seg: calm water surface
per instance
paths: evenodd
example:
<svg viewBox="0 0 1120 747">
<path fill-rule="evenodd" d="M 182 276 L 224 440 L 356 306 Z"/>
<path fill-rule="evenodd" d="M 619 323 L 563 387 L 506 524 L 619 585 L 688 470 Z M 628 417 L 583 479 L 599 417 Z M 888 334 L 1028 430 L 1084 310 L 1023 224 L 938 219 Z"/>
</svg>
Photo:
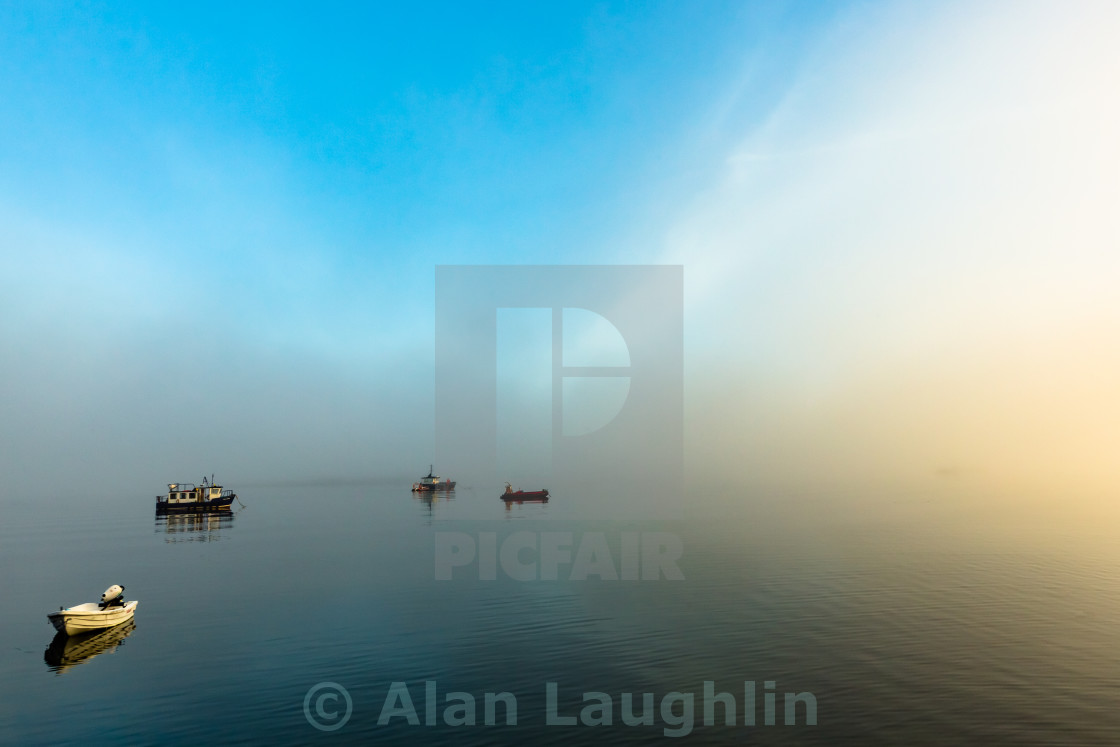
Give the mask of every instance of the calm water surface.
<svg viewBox="0 0 1120 747">
<path fill-rule="evenodd" d="M 660 703 L 669 692 L 695 694 L 690 744 L 1116 744 L 1120 738 L 1120 560 L 1113 518 L 1033 509 L 980 511 L 967 504 L 915 499 L 873 502 L 756 501 L 667 524 L 584 523 L 558 518 L 557 504 L 503 507 L 494 494 L 463 490 L 453 499 L 419 500 L 404 486 L 240 487 L 244 507 L 230 517 L 154 517 L 147 498 L 90 495 L 82 505 L 51 498 L 9 502 L 0 533 L 6 619 L 0 659 L 0 742 L 24 744 L 93 742 L 346 743 L 350 742 L 492 744 L 647 743 L 665 738 Z M 571 580 L 563 563 L 557 580 L 515 581 L 498 570 L 495 580 L 481 580 L 477 563 L 454 569 L 451 582 L 434 579 L 436 534 L 493 532 L 498 545 L 517 532 L 571 532 L 577 548 L 590 534 L 604 538 L 618 567 L 624 532 L 669 532 L 682 540 L 681 581 Z M 45 616 L 51 609 L 96 599 L 113 582 L 140 601 L 135 624 L 81 641 L 56 637 Z M 320 731 L 309 724 L 304 705 L 308 691 L 323 681 L 344 686 L 351 700 L 351 717 L 336 731 Z M 556 682 L 558 714 L 578 717 L 588 690 L 612 696 L 614 726 L 547 726 L 545 689 Z M 735 727 L 703 725 L 704 681 L 734 696 L 738 713 Z M 402 716 L 377 724 L 392 682 L 405 682 L 422 725 L 413 726 Z M 484 725 L 484 693 L 505 691 L 516 697 L 517 725 Z M 447 692 L 469 692 L 478 700 L 476 726 L 443 724 Z M 621 694 L 653 694 L 653 726 L 623 726 Z M 784 692 L 813 694 L 818 724 L 806 725 L 803 704 L 796 725 L 782 725 Z M 756 726 L 743 726 L 744 682 L 756 683 Z M 425 681 L 437 682 L 437 726 L 425 726 Z M 308 703 L 330 717 L 343 702 L 321 688 Z M 775 682 L 777 726 L 765 726 L 765 682 Z M 673 700 L 670 716 L 684 714 L 684 703 Z"/>
</svg>

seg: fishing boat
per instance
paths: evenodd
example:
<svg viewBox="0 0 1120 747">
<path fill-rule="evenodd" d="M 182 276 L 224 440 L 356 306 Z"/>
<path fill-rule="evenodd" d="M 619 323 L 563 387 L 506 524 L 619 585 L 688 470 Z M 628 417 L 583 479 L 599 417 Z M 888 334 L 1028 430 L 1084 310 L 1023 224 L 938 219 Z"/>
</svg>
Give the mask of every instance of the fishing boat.
<svg viewBox="0 0 1120 747">
<path fill-rule="evenodd" d="M 446 480 L 433 474 L 433 465 L 430 465 L 429 474 L 421 479 L 420 482 L 414 483 L 412 487 L 413 492 L 449 491 L 455 489 L 456 481 Z"/>
<path fill-rule="evenodd" d="M 516 502 L 527 501 L 536 501 L 547 502 L 549 499 L 549 491 L 546 489 L 535 491 L 513 490 L 511 484 L 507 482 L 504 493 L 499 497 L 504 501 L 512 501 Z"/>
<path fill-rule="evenodd" d="M 48 619 L 58 632 L 75 635 L 112 627 L 133 619 L 138 604 L 137 600 L 125 602 L 123 598 L 124 586 L 113 585 L 103 593 L 99 603 L 85 603 L 66 608 L 60 607 L 60 611 L 48 614 Z"/>
<path fill-rule="evenodd" d="M 204 477 L 200 486 L 193 483 L 168 483 L 168 493 L 156 496 L 156 513 L 185 512 L 198 512 L 230 509 L 232 503 L 237 497 L 233 490 L 223 489 L 223 487 Z"/>
</svg>

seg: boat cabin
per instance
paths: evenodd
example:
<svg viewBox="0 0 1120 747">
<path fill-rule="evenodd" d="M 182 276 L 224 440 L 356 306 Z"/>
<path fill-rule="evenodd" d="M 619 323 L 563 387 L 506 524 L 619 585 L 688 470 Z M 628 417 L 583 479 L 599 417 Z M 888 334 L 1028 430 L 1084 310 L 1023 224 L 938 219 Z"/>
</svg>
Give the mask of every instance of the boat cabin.
<svg viewBox="0 0 1120 747">
<path fill-rule="evenodd" d="M 197 503 L 219 498 L 222 492 L 222 487 L 214 485 L 206 485 L 199 487 L 193 484 L 171 483 L 168 487 L 167 502 L 172 504 L 187 503 Z"/>
</svg>

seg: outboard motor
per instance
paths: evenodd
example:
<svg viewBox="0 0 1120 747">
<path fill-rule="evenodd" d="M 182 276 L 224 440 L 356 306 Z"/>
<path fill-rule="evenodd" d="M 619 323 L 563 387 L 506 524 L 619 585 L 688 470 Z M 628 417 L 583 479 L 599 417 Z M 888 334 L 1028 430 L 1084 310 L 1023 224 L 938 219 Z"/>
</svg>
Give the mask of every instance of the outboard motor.
<svg viewBox="0 0 1120 747">
<path fill-rule="evenodd" d="M 123 597 L 124 587 L 120 585 L 113 585 L 102 594 L 99 608 L 104 609 L 111 607 L 124 607 L 124 602 Z"/>
</svg>

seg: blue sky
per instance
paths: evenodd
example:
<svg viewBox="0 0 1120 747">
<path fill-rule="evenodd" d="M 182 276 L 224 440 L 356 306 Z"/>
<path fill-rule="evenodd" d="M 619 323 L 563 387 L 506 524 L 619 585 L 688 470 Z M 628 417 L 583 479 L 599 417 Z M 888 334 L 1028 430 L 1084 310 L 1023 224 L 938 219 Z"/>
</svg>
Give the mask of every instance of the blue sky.
<svg viewBox="0 0 1120 747">
<path fill-rule="evenodd" d="M 802 470 L 785 454 L 819 454 L 822 481 L 953 473 L 1007 476 L 1021 463 L 1048 465 L 1027 483 L 1091 473 L 1098 488 L 1120 477 L 1090 445 L 1112 437 L 1111 403 L 1099 372 L 1120 371 L 1098 341 L 1116 333 L 1120 316 L 1108 282 L 1115 274 L 1115 108 L 1117 12 L 1105 2 L 1061 10 L 1046 3 L 818 3 L 444 4 L 417 8 L 317 4 L 120 6 L 11 3 L 0 9 L 0 337 L 5 350 L 4 468 L 46 477 L 144 462 L 157 484 L 184 461 L 233 470 L 248 479 L 291 467 L 292 476 L 375 473 L 403 461 L 426 464 L 430 450 L 433 268 L 444 263 L 677 263 L 685 265 L 691 447 L 705 469 L 747 464 L 776 483 Z M 173 453 L 155 444 L 161 421 L 204 412 L 225 435 L 217 440 L 178 432 Z M 1010 371 L 1046 369 L 995 404 L 978 395 Z M 1000 452 L 982 423 L 1034 435 Z M 1081 439 L 1060 459 L 1038 460 L 1062 450 L 1045 437 L 1056 425 Z M 223 362 L 217 371 L 177 364 L 208 348 Z M 1023 419 L 1073 387 L 1085 397 Z"/>
<path fill-rule="evenodd" d="M 736 105 L 741 116 L 766 110 L 796 66 L 798 47 L 835 8 L 808 18 L 802 8 L 724 4 L 432 6 L 410 11 L 387 6 L 309 5 L 120 7 L 109 4 L 81 8 L 33 4 L 7 8 L 0 24 L 6 69 L 0 92 L 9 105 L 0 113 L 3 208 L 22 239 L 57 257 L 43 283 L 49 286 L 70 266 L 92 301 L 99 297 L 98 270 L 141 274 L 127 287 L 216 279 L 249 336 L 275 336 L 274 324 L 346 329 L 338 344 L 351 345 L 355 326 L 385 321 L 385 344 L 424 312 L 436 262 L 609 262 L 642 236 L 636 230 L 673 191 L 713 169 L 734 131 L 696 133 L 748 63 L 767 70 Z"/>
</svg>

